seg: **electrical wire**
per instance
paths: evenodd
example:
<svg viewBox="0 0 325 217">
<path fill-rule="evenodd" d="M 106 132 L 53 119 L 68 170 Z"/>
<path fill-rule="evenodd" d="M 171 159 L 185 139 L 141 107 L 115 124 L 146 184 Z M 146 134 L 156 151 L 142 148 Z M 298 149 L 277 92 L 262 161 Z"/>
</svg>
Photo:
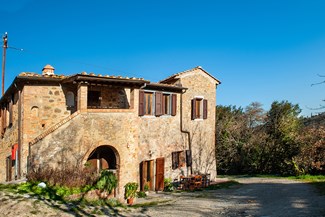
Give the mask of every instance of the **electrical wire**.
<svg viewBox="0 0 325 217">
<path fill-rule="evenodd" d="M 78 61 L 73 60 L 69 60 L 69 62 L 73 62 L 78 64 L 87 65 L 85 66 L 90 66 L 101 69 L 110 71 L 116 73 L 121 73 L 125 75 L 126 76 L 132 77 L 136 77 L 137 75 L 134 73 L 128 72 L 125 70 L 118 69 L 112 68 L 106 66 L 95 64 Z M 46 52 L 38 52 L 27 50 L 22 48 L 18 48 L 9 46 L 6 48 L 8 48 L 26 53 L 37 56 L 41 56 L 43 57 L 45 56 L 53 58 L 53 55 L 51 55 Z"/>
</svg>

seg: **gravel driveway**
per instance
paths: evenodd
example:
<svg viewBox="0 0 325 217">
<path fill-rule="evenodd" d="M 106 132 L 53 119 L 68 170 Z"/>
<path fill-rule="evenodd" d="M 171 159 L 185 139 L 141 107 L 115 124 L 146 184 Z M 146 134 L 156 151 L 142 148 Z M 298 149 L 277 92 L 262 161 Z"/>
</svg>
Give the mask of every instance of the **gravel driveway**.
<svg viewBox="0 0 325 217">
<path fill-rule="evenodd" d="M 235 180 L 242 184 L 228 189 L 224 189 L 212 191 L 206 191 L 191 193 L 182 193 L 181 195 L 173 194 L 173 196 L 169 196 L 172 202 L 162 206 L 153 207 L 130 216 L 175 216 L 179 217 L 210 216 L 261 216 L 268 217 L 272 216 L 276 217 L 287 216 L 297 217 L 302 216 L 310 217 L 315 216 L 325 216 L 325 196 L 319 195 L 314 187 L 308 184 L 290 180 L 282 179 L 258 178 L 241 178 Z"/>
<path fill-rule="evenodd" d="M 5 216 L 7 217 L 16 216 L 112 216 L 166 216 L 170 217 L 174 216 L 181 217 L 210 216 L 246 216 L 273 217 L 290 216 L 295 217 L 304 216 L 308 217 L 317 216 L 325 216 L 325 197 L 318 194 L 315 188 L 311 185 L 295 181 L 283 179 L 257 178 L 241 178 L 235 180 L 242 184 L 227 189 L 167 194 L 162 193 L 156 194 L 151 194 L 148 199 L 138 199 L 137 203 L 160 201 L 159 205 L 146 207 L 125 209 L 121 208 L 117 210 L 109 209 L 101 209 L 101 215 L 98 214 L 94 208 L 88 208 L 78 211 L 78 215 L 69 213 L 70 208 L 65 205 L 58 205 L 52 204 L 46 201 L 41 201 L 32 198 L 28 199 L 24 198 L 12 198 L 12 200 L 3 200 L 6 196 L 0 193 L 0 216 Z"/>
</svg>

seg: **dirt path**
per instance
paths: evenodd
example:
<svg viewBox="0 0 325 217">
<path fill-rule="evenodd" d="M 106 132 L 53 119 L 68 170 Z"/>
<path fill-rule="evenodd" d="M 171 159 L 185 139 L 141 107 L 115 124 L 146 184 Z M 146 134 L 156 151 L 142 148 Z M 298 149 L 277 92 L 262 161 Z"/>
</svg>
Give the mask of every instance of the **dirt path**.
<svg viewBox="0 0 325 217">
<path fill-rule="evenodd" d="M 175 216 L 179 217 L 208 216 L 225 216 L 229 217 L 236 216 L 264 216 L 285 217 L 290 216 L 294 217 L 303 216 L 310 217 L 315 216 L 325 216 L 325 196 L 320 196 L 315 189 L 311 185 L 295 181 L 283 179 L 245 178 L 237 179 L 242 185 L 227 189 L 212 191 L 205 191 L 192 193 L 183 193 L 178 196 L 173 195 L 172 202 L 165 205 L 151 208 L 134 214 L 133 216 Z"/>
<path fill-rule="evenodd" d="M 209 191 L 188 192 L 168 194 L 153 194 L 147 199 L 138 199 L 138 202 L 145 202 L 162 201 L 156 206 L 144 207 L 135 209 L 133 208 L 126 209 L 120 208 L 115 210 L 109 208 L 87 207 L 73 207 L 68 204 L 53 204 L 45 199 L 44 201 L 33 198 L 27 198 L 23 196 L 15 196 L 5 195 L 0 191 L 0 216 L 35 216 L 39 217 L 50 216 L 147 216 L 171 217 L 173 216 L 182 217 L 209 216 L 224 216 L 229 217 L 236 216 L 257 216 L 272 217 L 291 216 L 295 217 L 302 216 L 325 216 L 325 196 L 320 196 L 315 189 L 311 185 L 295 181 L 283 179 L 246 178 L 236 179 L 242 184 L 228 189 Z"/>
</svg>

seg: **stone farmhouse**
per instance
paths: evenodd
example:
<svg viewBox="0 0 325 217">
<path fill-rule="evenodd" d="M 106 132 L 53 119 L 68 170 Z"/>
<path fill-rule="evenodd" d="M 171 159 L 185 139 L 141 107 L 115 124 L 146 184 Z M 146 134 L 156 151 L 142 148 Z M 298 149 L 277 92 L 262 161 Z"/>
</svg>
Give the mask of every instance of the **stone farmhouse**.
<svg viewBox="0 0 325 217">
<path fill-rule="evenodd" d="M 0 115 L 1 144 L 0 149 L 0 182 L 23 179 L 32 167 L 52 167 L 59 168 L 65 165 L 81 166 L 90 165 L 98 170 L 107 169 L 115 173 L 119 181 L 116 191 L 118 197 L 124 194 L 124 185 L 128 182 L 138 182 L 142 190 L 145 183 L 153 190 L 163 190 L 165 178 L 177 179 L 181 175 L 188 175 L 196 173 L 209 173 L 212 179 L 216 177 L 215 142 L 215 121 L 216 87 L 221 82 L 200 67 L 195 68 L 175 74 L 157 83 L 153 83 L 141 78 L 88 74 L 84 72 L 69 76 L 55 74 L 53 66 L 47 65 L 43 69 L 42 74 L 23 72 L 17 76 L 1 98 L 0 103 L 1 110 Z"/>
</svg>

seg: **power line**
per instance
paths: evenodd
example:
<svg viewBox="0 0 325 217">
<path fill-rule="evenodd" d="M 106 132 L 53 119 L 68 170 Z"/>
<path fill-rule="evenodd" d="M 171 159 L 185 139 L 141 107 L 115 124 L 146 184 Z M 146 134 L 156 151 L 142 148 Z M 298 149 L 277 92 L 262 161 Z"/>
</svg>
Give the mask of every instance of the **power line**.
<svg viewBox="0 0 325 217">
<path fill-rule="evenodd" d="M 79 61 L 74 60 L 70 60 L 68 61 L 72 62 L 85 65 L 87 66 L 91 66 L 97 68 L 106 70 L 111 71 L 114 73 L 121 73 L 130 76 L 135 76 L 135 73 L 128 72 L 125 70 L 118 69 L 114 68 L 111 68 L 106 66 L 95 64 Z M 42 57 L 46 56 L 52 58 L 53 58 L 53 56 L 46 52 L 37 52 L 26 49 L 13 47 L 9 46 L 11 47 L 7 47 L 14 50 L 16 50 L 29 54 L 37 56 L 42 56 Z"/>
</svg>

